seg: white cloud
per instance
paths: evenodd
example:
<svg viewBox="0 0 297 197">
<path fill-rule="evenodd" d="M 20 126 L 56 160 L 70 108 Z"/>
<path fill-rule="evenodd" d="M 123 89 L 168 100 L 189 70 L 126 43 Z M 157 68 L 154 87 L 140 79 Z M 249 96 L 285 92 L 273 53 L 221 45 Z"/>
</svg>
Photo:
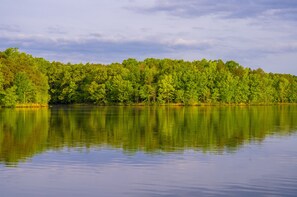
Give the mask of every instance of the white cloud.
<svg viewBox="0 0 297 197">
<path fill-rule="evenodd" d="M 3 0 L 0 9 L 0 17 L 4 19 L 0 23 L 0 48 L 17 47 L 24 51 L 33 53 L 37 56 L 43 56 L 64 61 L 83 62 L 90 61 L 107 62 L 120 61 L 124 58 L 133 57 L 139 59 L 149 57 L 168 58 L 193 60 L 200 58 L 219 59 L 228 60 L 233 59 L 244 65 L 254 67 L 259 65 L 268 71 L 283 72 L 284 68 L 280 70 L 274 57 L 289 57 L 281 59 L 287 66 L 286 70 L 291 73 L 297 74 L 297 68 L 294 63 L 297 59 L 297 55 L 287 55 L 296 53 L 297 28 L 296 23 L 296 2 L 287 0 L 258 0 L 254 0 L 235 2 L 231 0 L 220 1 L 214 0 L 203 0 L 199 1 L 189 0 L 182 1 L 174 0 L 163 0 L 157 1 L 125 0 L 121 1 L 111 0 L 89 1 L 71 0 L 46 0 L 42 1 L 34 0 L 23 1 L 19 0 L 11 1 Z"/>
</svg>

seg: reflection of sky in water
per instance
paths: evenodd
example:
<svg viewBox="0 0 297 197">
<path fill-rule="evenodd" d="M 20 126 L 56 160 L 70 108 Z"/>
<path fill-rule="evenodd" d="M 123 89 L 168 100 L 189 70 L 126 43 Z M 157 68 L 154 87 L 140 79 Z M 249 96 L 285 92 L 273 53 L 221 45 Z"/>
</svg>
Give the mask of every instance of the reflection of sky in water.
<svg viewBox="0 0 297 197">
<path fill-rule="evenodd" d="M 20 163 L 15 167 L 0 167 L 0 185 L 1 196 L 44 196 L 170 196 L 196 196 L 201 195 L 252 196 L 270 195 L 294 196 L 297 191 L 297 173 L 296 169 L 297 159 L 297 135 L 283 137 L 274 136 L 267 138 L 264 142 L 244 145 L 241 149 L 233 153 L 218 154 L 214 153 L 203 153 L 199 151 L 187 150 L 177 153 L 168 153 L 150 154 L 139 152 L 132 154 L 123 153 L 120 149 L 101 148 L 81 149 L 65 149 L 57 151 L 50 151 L 34 157 L 25 163 Z"/>
</svg>

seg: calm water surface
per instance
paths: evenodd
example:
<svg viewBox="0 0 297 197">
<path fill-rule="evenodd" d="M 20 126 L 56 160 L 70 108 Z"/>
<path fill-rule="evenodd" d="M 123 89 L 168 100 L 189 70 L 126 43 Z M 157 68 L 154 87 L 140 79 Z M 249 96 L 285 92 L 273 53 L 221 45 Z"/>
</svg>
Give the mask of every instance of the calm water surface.
<svg viewBox="0 0 297 197">
<path fill-rule="evenodd" d="M 0 109 L 0 196 L 164 196 L 297 196 L 297 104 L 287 106 L 217 107 L 54 107 L 47 109 Z"/>
</svg>

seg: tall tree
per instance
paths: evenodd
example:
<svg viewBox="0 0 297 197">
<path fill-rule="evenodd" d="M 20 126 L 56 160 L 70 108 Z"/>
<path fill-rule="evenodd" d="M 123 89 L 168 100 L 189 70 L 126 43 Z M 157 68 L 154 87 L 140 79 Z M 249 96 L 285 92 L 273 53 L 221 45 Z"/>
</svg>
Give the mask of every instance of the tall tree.
<svg viewBox="0 0 297 197">
<path fill-rule="evenodd" d="M 162 102 L 164 101 L 168 103 L 174 99 L 172 98 L 174 94 L 175 89 L 173 85 L 173 80 L 172 75 L 166 75 L 159 81 L 158 86 L 158 99 L 161 103 Z"/>
<path fill-rule="evenodd" d="M 28 77 L 26 73 L 22 72 L 18 72 L 15 77 L 14 84 L 16 88 L 16 92 L 17 98 L 18 103 L 24 103 L 35 102 L 35 88 L 31 81 Z"/>
</svg>

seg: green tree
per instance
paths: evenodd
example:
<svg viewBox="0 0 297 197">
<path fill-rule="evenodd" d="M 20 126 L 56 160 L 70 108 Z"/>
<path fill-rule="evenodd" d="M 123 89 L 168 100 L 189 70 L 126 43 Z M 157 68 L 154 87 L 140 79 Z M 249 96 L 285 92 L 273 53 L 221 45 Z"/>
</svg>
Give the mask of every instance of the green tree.
<svg viewBox="0 0 297 197">
<path fill-rule="evenodd" d="M 289 86 L 290 85 L 288 80 L 284 77 L 281 76 L 278 78 L 277 85 L 276 89 L 278 93 L 278 101 L 282 103 L 288 101 L 287 97 L 290 89 Z"/>
<path fill-rule="evenodd" d="M 113 80 L 108 81 L 106 85 L 106 87 L 108 91 L 108 95 L 111 102 L 127 103 L 131 102 L 131 97 L 133 93 L 133 87 L 130 81 L 126 80 L 125 80 L 119 75 L 116 76 L 111 79 Z"/>
<path fill-rule="evenodd" d="M 31 81 L 28 77 L 26 73 L 22 72 L 18 72 L 15 77 L 14 84 L 16 88 L 17 101 L 20 103 L 25 103 L 34 102 L 35 100 L 35 92 L 34 88 L 35 88 Z"/>
<path fill-rule="evenodd" d="M 235 76 L 236 84 L 236 87 L 234 89 L 234 102 L 237 103 L 246 103 L 248 102 L 250 93 L 249 88 L 249 73 L 248 69 L 245 69 L 241 76 Z"/>
<path fill-rule="evenodd" d="M 4 83 L 4 78 L 2 73 L 1 70 L 1 64 L 0 67 L 0 102 L 3 97 L 4 93 L 3 85 Z"/>
<path fill-rule="evenodd" d="M 295 76 L 291 76 L 290 87 L 289 91 L 288 92 L 288 96 L 289 102 L 294 103 L 296 103 L 297 101 L 297 93 L 296 95 L 297 89 L 297 77 Z"/>
<path fill-rule="evenodd" d="M 17 88 L 14 86 L 11 87 L 5 90 L 1 101 L 2 105 L 6 107 L 15 107 L 17 103 L 18 95 L 17 97 L 16 90 Z"/>
<path fill-rule="evenodd" d="M 168 103 L 174 99 L 172 98 L 174 94 L 175 89 L 173 85 L 173 80 L 172 75 L 165 75 L 164 78 L 161 79 L 158 84 L 158 98 L 159 102 L 163 102 L 164 101 Z"/>
<path fill-rule="evenodd" d="M 154 87 L 150 85 L 144 85 L 140 87 L 139 95 L 140 93 L 140 98 L 144 100 L 145 102 L 150 103 L 153 101 L 154 102 L 156 95 L 156 91 Z"/>
<path fill-rule="evenodd" d="M 106 97 L 106 93 L 105 84 L 97 84 L 94 80 L 88 87 L 88 91 L 90 95 L 90 100 L 96 104 L 103 104 L 107 102 Z"/>
</svg>

